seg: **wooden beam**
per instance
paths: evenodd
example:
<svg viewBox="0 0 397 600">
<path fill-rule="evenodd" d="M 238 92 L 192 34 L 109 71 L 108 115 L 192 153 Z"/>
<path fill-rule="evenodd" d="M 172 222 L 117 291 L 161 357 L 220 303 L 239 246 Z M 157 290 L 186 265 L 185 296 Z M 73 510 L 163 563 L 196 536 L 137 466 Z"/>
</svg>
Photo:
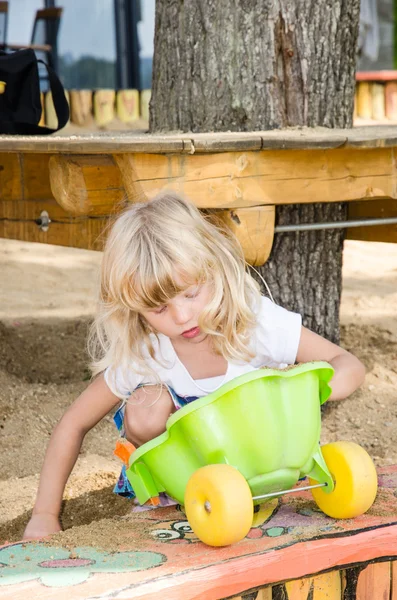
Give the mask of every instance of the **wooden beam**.
<svg viewBox="0 0 397 600">
<path fill-rule="evenodd" d="M 49 161 L 49 176 L 52 194 L 59 204 L 68 212 L 75 215 L 90 215 L 101 216 L 115 212 L 123 201 L 125 197 L 125 191 L 121 179 L 120 174 L 111 157 L 106 155 L 98 156 L 63 156 L 53 155 Z"/>
<path fill-rule="evenodd" d="M 281 204 L 348 201 L 378 197 L 397 197 L 397 173 L 393 148 L 382 148 L 366 150 L 341 148 L 330 150 L 291 150 L 287 152 L 280 150 L 256 152 L 231 152 L 214 155 L 202 154 L 186 155 L 172 154 L 168 155 L 134 154 L 113 155 L 120 169 L 124 185 L 130 198 L 139 197 L 148 198 L 165 189 L 171 190 L 185 194 L 200 208 L 238 208 L 268 204 Z"/>
<path fill-rule="evenodd" d="M 138 177 L 135 171 L 135 165 L 134 156 L 130 154 L 115 154 L 113 157 L 114 163 L 118 166 L 121 179 L 128 201 L 133 202 L 147 201 L 149 199 L 138 179 Z"/>
<path fill-rule="evenodd" d="M 2 202 L 0 205 L 2 209 L 0 216 L 0 238 L 12 239 L 24 241 L 54 244 L 64 246 L 95 250 L 102 250 L 104 241 L 104 231 L 108 222 L 107 218 L 71 217 L 54 217 L 54 207 L 48 203 L 29 202 L 24 204 L 13 202 L 14 207 L 17 211 L 17 217 L 13 217 L 8 204 L 5 208 Z M 42 210 L 47 210 L 51 218 L 51 222 L 47 231 L 42 231 L 35 221 L 39 218 Z"/>
<path fill-rule="evenodd" d="M 155 135 L 138 132 L 129 132 L 122 135 L 114 131 L 102 132 L 84 132 L 78 135 L 62 131 L 60 135 L 52 137 L 46 136 L 0 136 L 0 152 L 15 152 L 63 154 L 67 153 L 82 154 L 142 153 L 165 154 L 170 152 L 184 154 L 211 153 L 257 151 L 263 150 L 271 152 L 278 150 L 286 151 L 295 150 L 307 151 L 312 150 L 327 150 L 338 149 L 347 150 L 352 148 L 365 150 L 379 148 L 388 148 L 397 147 L 397 126 L 386 124 L 379 126 L 366 126 L 349 129 L 311 128 L 275 130 L 271 131 L 206 133 L 201 134 L 183 133 Z"/>
<path fill-rule="evenodd" d="M 262 206 L 257 207 L 238 209 L 216 213 L 215 216 L 220 218 L 223 223 L 232 231 L 239 241 L 242 247 L 246 261 L 253 266 L 261 266 L 266 262 L 270 254 L 273 242 L 275 217 L 275 206 Z"/>
<path fill-rule="evenodd" d="M 279 204 L 349 201 L 349 219 L 389 216 L 397 216 L 397 175 L 394 147 L 364 148 L 343 148 L 325 150 L 273 150 L 187 154 L 173 152 L 166 154 L 141 153 L 89 154 L 44 154 L 33 152 L 4 152 L 0 154 L 0 191 L 2 201 L 41 201 L 42 205 L 55 199 L 60 207 L 70 216 L 102 218 L 121 209 L 127 201 L 144 201 L 163 190 L 173 190 L 189 197 L 201 209 L 224 210 L 243 246 L 248 261 L 254 265 L 263 264 L 269 254 L 273 235 L 274 207 Z M 397 242 L 397 225 L 353 228 L 347 231 L 348 238 L 378 241 Z M 52 204 L 51 218 L 55 218 L 56 205 Z"/>
<path fill-rule="evenodd" d="M 88 127 L 92 125 L 94 121 L 92 110 L 92 92 L 88 90 L 70 90 L 70 108 L 71 120 L 73 123 L 82 127 Z"/>
</svg>

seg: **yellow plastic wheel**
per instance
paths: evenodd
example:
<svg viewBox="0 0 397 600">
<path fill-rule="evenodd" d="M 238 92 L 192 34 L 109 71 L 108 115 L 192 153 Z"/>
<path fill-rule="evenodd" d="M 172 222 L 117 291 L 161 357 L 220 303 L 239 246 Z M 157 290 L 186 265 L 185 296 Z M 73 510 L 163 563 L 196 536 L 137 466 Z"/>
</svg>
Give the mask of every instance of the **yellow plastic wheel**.
<svg viewBox="0 0 397 600">
<path fill-rule="evenodd" d="M 189 479 L 185 492 L 185 510 L 190 526 L 199 539 L 210 546 L 225 546 L 238 542 L 246 536 L 252 526 L 253 518 L 253 504 L 252 495 L 247 482 L 241 473 L 234 467 L 224 464 L 206 465 L 198 470 Z"/>
<path fill-rule="evenodd" d="M 312 494 L 317 505 L 325 514 L 336 519 L 353 518 L 366 512 L 374 502 L 377 491 L 377 474 L 373 461 L 365 449 L 353 442 L 341 441 L 328 444 L 321 448 L 324 459 L 335 483 L 335 487 L 333 491 L 327 494 L 323 488 L 312 489 Z M 317 483 L 314 479 L 310 481 L 312 485 Z"/>
</svg>

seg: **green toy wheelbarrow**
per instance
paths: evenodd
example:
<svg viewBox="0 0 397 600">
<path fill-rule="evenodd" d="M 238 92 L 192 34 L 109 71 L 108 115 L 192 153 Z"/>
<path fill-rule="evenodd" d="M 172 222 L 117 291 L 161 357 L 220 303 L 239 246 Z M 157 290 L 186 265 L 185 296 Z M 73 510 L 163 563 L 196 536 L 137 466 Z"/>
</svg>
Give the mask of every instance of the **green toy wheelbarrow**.
<svg viewBox="0 0 397 600">
<path fill-rule="evenodd" d="M 334 518 L 352 518 L 367 511 L 375 499 L 377 488 L 377 475 L 372 460 L 363 448 L 353 442 L 337 442 L 320 447 L 321 414 L 320 405 L 329 398 L 331 391 L 329 384 L 333 374 L 333 368 L 326 362 L 312 362 L 284 370 L 260 369 L 243 375 L 225 384 L 212 393 L 187 405 L 170 416 L 164 433 L 134 450 L 128 459 L 127 475 L 141 505 L 165 492 L 183 506 L 190 525 L 200 540 L 211 546 L 223 546 L 237 542 L 246 536 L 252 525 L 254 506 L 282 494 L 310 489 L 316 503 L 323 512 Z M 300 478 L 309 477 L 309 485 L 297 488 L 293 488 Z"/>
</svg>

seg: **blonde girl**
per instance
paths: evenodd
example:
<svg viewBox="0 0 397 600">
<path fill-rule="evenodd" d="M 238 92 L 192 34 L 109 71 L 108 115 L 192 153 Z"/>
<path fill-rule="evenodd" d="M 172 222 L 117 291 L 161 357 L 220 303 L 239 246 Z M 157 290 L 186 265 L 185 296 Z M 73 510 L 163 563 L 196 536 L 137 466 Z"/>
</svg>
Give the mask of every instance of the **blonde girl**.
<svg viewBox="0 0 397 600">
<path fill-rule="evenodd" d="M 168 418 L 178 408 L 211 392 L 237 376 L 262 367 L 282 368 L 296 362 L 327 360 L 334 368 L 331 399 L 340 400 L 352 393 L 364 380 L 364 366 L 352 354 L 303 327 L 300 315 L 278 306 L 262 295 L 258 285 L 247 270 L 241 248 L 232 235 L 223 231 L 192 204 L 173 193 L 164 193 L 146 203 L 134 204 L 116 219 L 110 231 L 103 256 L 99 306 L 91 338 L 93 380 L 66 412 L 54 430 L 45 457 L 32 516 L 25 530 L 24 539 L 42 537 L 61 530 L 59 515 L 64 488 L 78 456 L 85 434 L 119 404 L 114 420 L 122 434 L 137 447 L 163 432 Z M 131 497 L 135 495 L 123 471 L 114 491 Z"/>
</svg>

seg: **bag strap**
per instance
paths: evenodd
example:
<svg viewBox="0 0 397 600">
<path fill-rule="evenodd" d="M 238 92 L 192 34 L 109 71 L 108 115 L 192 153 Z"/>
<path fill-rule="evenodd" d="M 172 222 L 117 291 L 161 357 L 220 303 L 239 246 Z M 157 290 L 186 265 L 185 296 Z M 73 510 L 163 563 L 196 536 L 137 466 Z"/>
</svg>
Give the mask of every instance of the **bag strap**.
<svg viewBox="0 0 397 600">
<path fill-rule="evenodd" d="M 52 97 L 56 114 L 58 121 L 58 127 L 55 129 L 45 128 L 52 132 L 57 131 L 65 126 L 69 119 L 70 114 L 69 111 L 69 105 L 66 98 L 63 86 L 54 70 L 42 60 L 36 61 L 42 63 L 47 69 Z"/>
<path fill-rule="evenodd" d="M 55 129 L 32 124 L 30 123 L 15 123 L 14 125 L 16 133 L 29 135 L 40 135 L 53 133 L 59 130 L 65 126 L 69 119 L 69 106 L 65 95 L 63 86 L 54 70 L 41 59 L 37 59 L 37 63 L 41 63 L 46 67 L 55 110 L 58 121 L 58 125 Z"/>
</svg>

